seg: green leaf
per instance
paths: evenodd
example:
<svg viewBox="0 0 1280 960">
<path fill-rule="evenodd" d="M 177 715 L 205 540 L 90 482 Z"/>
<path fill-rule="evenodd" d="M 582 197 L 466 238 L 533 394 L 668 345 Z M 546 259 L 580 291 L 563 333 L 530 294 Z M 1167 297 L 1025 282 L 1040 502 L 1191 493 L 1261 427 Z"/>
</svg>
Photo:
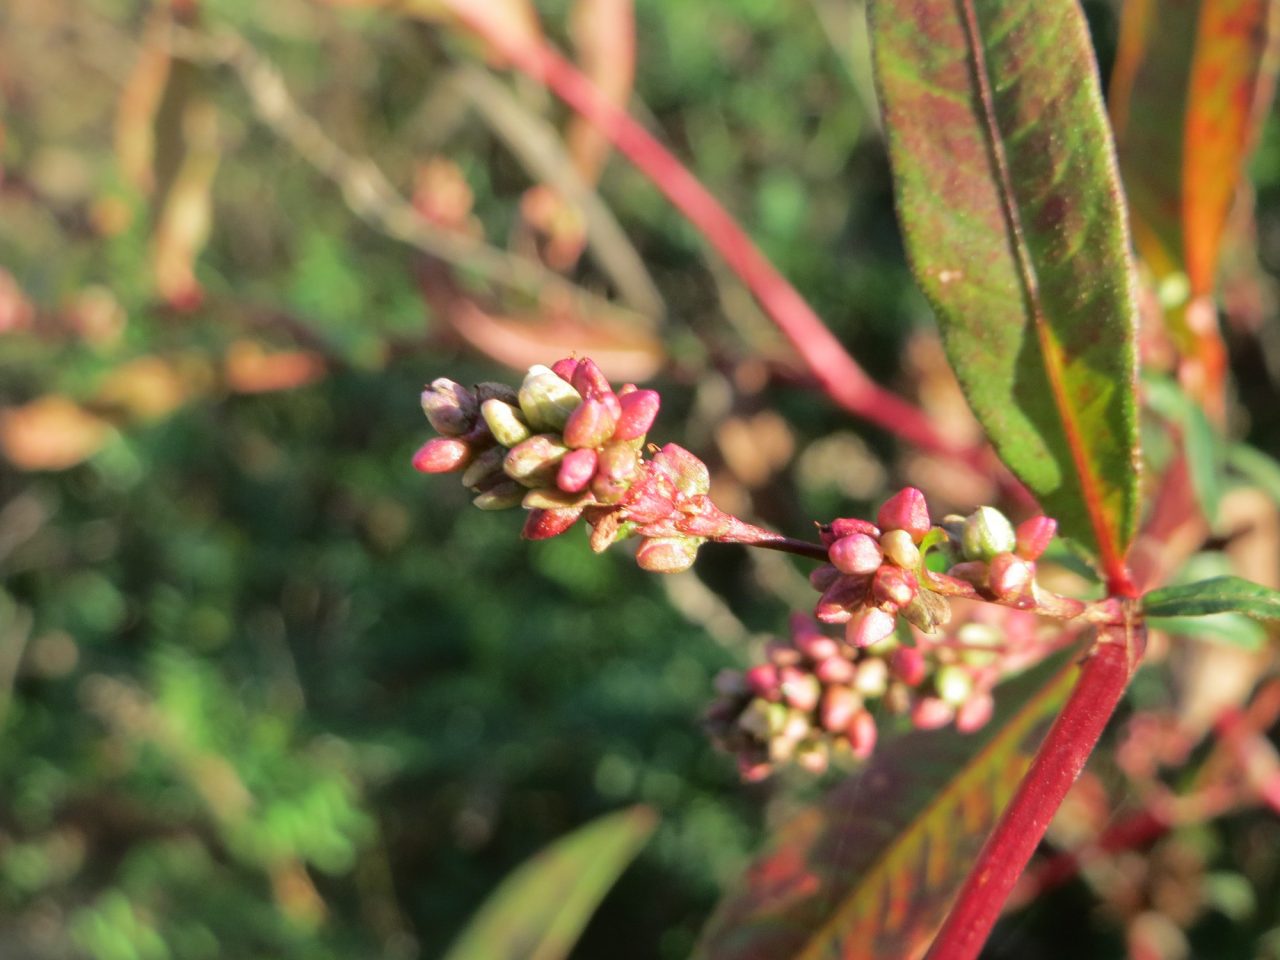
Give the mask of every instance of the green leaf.
<svg viewBox="0 0 1280 960">
<path fill-rule="evenodd" d="M 1122 198 L 1086 24 L 1075 0 L 1005 3 L 998 0 L 874 0 L 871 31 L 899 215 L 915 275 L 938 314 L 949 358 L 975 412 L 1001 456 L 1057 519 L 1063 532 L 1097 549 L 1109 571 L 1117 570 L 1135 529 L 1138 507 L 1134 276 Z"/>
<path fill-rule="evenodd" d="M 1198 617 L 1227 612 L 1241 613 L 1258 620 L 1280 620 L 1280 592 L 1271 589 L 1236 576 L 1221 576 L 1205 580 L 1162 588 L 1146 594 L 1142 600 L 1143 611 L 1150 617 Z"/>
<path fill-rule="evenodd" d="M 1266 631 L 1261 625 L 1245 616 L 1237 613 L 1219 613 L 1200 616 L 1174 617 L 1147 617 L 1148 627 L 1192 640 L 1216 643 L 1251 651 L 1261 650 L 1266 642 Z"/>
<path fill-rule="evenodd" d="M 1226 455 L 1228 465 L 1232 471 L 1267 494 L 1275 502 L 1280 504 L 1280 463 L 1268 455 L 1245 444 L 1237 444 L 1228 448 Z"/>
<path fill-rule="evenodd" d="M 1110 103 L 1125 186 L 1130 198 L 1136 244 L 1157 277 L 1185 272 L 1192 297 L 1212 292 L 1225 224 L 1274 81 L 1275 59 L 1264 56 L 1269 38 L 1275 33 L 1277 5 L 1269 0 L 1130 0 L 1124 4 L 1117 56 L 1111 79 Z"/>
<path fill-rule="evenodd" d="M 638 806 L 600 818 L 551 844 L 509 875 L 478 911 L 447 953 L 445 960 L 556 960 L 567 956 L 602 898 L 649 838 L 658 821 L 650 807 Z"/>
<path fill-rule="evenodd" d="M 866 768 L 787 823 L 711 917 L 695 954 L 696 960 L 752 960 L 775 957 L 802 960 L 840 956 L 900 959 L 918 954 L 927 945 L 986 838 L 1011 797 L 1076 677 L 1075 651 L 1065 651 L 999 688 L 996 717 L 985 728 L 968 736 L 952 730 L 912 733 L 883 744 Z"/>
<path fill-rule="evenodd" d="M 1209 421 L 1202 406 L 1171 379 L 1144 375 L 1143 384 L 1147 406 L 1162 418 L 1176 426 L 1182 435 L 1192 487 L 1206 519 L 1211 524 L 1215 523 L 1223 491 L 1224 452 L 1217 433 Z"/>
</svg>

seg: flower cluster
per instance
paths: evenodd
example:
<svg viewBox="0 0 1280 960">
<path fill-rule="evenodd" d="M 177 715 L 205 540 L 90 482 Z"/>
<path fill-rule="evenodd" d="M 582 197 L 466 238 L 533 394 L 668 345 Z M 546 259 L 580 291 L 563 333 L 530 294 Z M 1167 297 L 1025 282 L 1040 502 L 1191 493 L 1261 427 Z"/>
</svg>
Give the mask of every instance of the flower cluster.
<svg viewBox="0 0 1280 960">
<path fill-rule="evenodd" d="M 916 630 L 898 630 L 866 647 L 827 635 L 820 624 L 800 613 L 792 616 L 790 638 L 769 643 L 765 661 L 743 671 L 724 671 L 716 678 L 719 696 L 707 712 L 706 725 L 717 745 L 736 756 L 741 777 L 756 782 L 770 775 L 780 764 L 791 762 L 819 774 L 834 762 L 866 759 L 873 751 L 878 733 L 877 718 L 901 718 L 916 729 L 935 729 L 952 724 L 963 733 L 986 725 L 994 710 L 992 690 L 1003 674 L 1023 666 L 1032 655 L 1043 651 L 1034 614 L 1017 610 L 970 603 L 962 622 L 946 636 L 932 638 Z"/>
<path fill-rule="evenodd" d="M 615 392 L 596 364 L 589 359 L 566 358 L 549 367 L 533 366 L 518 390 L 502 384 L 480 383 L 470 390 L 449 379 L 436 379 L 422 394 L 422 408 L 440 436 L 424 444 L 414 457 L 414 467 L 429 474 L 462 470 L 462 482 L 476 494 L 473 503 L 484 510 L 524 506 L 529 512 L 522 534 L 528 539 L 545 539 L 561 534 L 583 517 L 592 528 L 591 545 L 598 552 L 624 537 L 641 538 L 636 560 L 647 571 L 673 572 L 689 568 L 700 545 L 710 538 L 730 539 L 752 528 L 717 509 L 709 498 L 710 480 L 707 468 L 695 455 L 672 443 L 645 459 L 645 436 L 656 418 L 660 403 L 658 393 L 628 384 Z"/>
</svg>

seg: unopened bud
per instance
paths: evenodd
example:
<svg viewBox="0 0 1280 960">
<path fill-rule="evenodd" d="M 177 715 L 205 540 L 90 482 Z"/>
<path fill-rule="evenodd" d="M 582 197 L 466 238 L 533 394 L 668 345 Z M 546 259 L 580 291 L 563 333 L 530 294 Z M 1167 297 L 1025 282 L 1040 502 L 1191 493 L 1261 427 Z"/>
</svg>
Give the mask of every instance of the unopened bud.
<svg viewBox="0 0 1280 960">
<path fill-rule="evenodd" d="M 571 493 L 577 493 L 585 489 L 590 483 L 595 474 L 597 465 L 597 455 L 594 449 L 577 449 L 566 454 L 560 464 L 556 477 L 556 484 L 559 489 Z"/>
<path fill-rule="evenodd" d="M 778 670 L 773 664 L 765 663 L 756 665 L 747 670 L 744 676 L 746 687 L 757 696 L 770 701 L 775 701 L 781 698 L 781 690 Z"/>
<path fill-rule="evenodd" d="M 824 684 L 847 684 L 853 681 L 856 671 L 854 664 L 843 656 L 833 656 L 817 663 L 813 671 L 815 676 Z"/>
<path fill-rule="evenodd" d="M 525 440 L 508 451 L 503 462 L 503 469 L 508 476 L 528 487 L 543 487 L 553 482 L 562 460 L 569 449 L 560 443 L 557 436 L 550 434 L 537 434 Z"/>
<path fill-rule="evenodd" d="M 527 421 L 534 429 L 558 432 L 563 429 L 571 413 L 581 403 L 581 397 L 574 388 L 551 370 L 543 365 L 533 365 L 525 377 L 518 394 L 518 403 Z"/>
<path fill-rule="evenodd" d="M 636 558 L 639 566 L 648 572 L 667 573 L 682 572 L 690 568 L 694 562 L 699 544 L 688 538 L 664 538 L 646 539 L 638 548 Z"/>
<path fill-rule="evenodd" d="M 870 575 L 879 568 L 883 560 L 883 552 L 875 539 L 863 533 L 858 533 L 833 541 L 828 550 L 829 559 L 839 570 L 847 574 L 858 575 Z"/>
<path fill-rule="evenodd" d="M 452 437 L 438 437 L 426 442 L 415 454 L 412 461 L 413 467 L 420 472 L 433 474 L 450 472 L 464 467 L 470 461 L 472 454 L 470 446 L 464 442 Z"/>
<path fill-rule="evenodd" d="M 823 525 L 819 529 L 820 536 L 824 545 L 829 546 L 839 539 L 857 534 L 863 534 L 877 540 L 880 535 L 880 530 L 873 524 L 868 521 L 856 518 L 837 518 L 827 525 Z"/>
<path fill-rule="evenodd" d="M 880 537 L 880 542 L 885 558 L 903 569 L 914 570 L 918 567 L 921 559 L 919 550 L 912 539 L 911 534 L 904 530 L 899 529 L 886 532 Z"/>
<path fill-rule="evenodd" d="M 596 448 L 607 442 L 613 436 L 616 420 L 602 400 L 588 397 L 569 416 L 563 431 L 564 441 L 570 448 Z"/>
<path fill-rule="evenodd" d="M 660 408 L 660 395 L 652 390 L 636 390 L 620 397 L 620 415 L 614 435 L 617 439 L 624 440 L 640 439 L 648 432 L 655 420 Z"/>
<path fill-rule="evenodd" d="M 821 633 L 814 625 L 811 629 L 799 632 L 794 635 L 792 642 L 799 651 L 812 661 L 817 662 L 822 662 L 839 654 L 840 646 L 837 641 Z"/>
<path fill-rule="evenodd" d="M 828 564 L 822 564 L 811 571 L 808 578 L 811 585 L 814 589 L 820 592 L 824 591 L 842 575 L 834 565 Z"/>
<path fill-rule="evenodd" d="M 567 357 L 556 361 L 551 367 L 552 371 L 554 372 L 564 380 L 571 383 L 573 375 L 579 363 L 578 359 L 571 357 Z"/>
<path fill-rule="evenodd" d="M 830 761 L 830 749 L 828 743 L 821 739 L 810 739 L 800 744 L 795 753 L 795 763 L 809 773 L 818 777 L 828 769 Z"/>
<path fill-rule="evenodd" d="M 562 491 L 554 487 L 528 489 L 521 504 L 527 509 L 559 510 L 574 509 L 582 509 L 594 502 L 590 492 L 575 494 Z"/>
<path fill-rule="evenodd" d="M 877 737 L 877 730 L 874 718 L 869 711 L 863 709 L 856 712 L 850 722 L 845 734 L 855 757 L 864 760 L 871 756 L 875 748 Z"/>
<path fill-rule="evenodd" d="M 638 451 L 625 442 L 612 442 L 603 447 L 599 452 L 599 464 L 598 469 L 601 475 L 613 480 L 629 483 L 638 473 L 641 462 Z"/>
<path fill-rule="evenodd" d="M 613 392 L 608 380 L 595 362 L 588 358 L 581 358 L 571 376 L 571 382 L 576 391 L 584 398 L 600 398 Z"/>
<path fill-rule="evenodd" d="M 870 657 L 859 661 L 857 665 L 857 673 L 853 686 L 861 694 L 866 697 L 878 697 L 884 694 L 888 686 L 889 680 L 889 668 L 885 659 L 877 657 Z"/>
<path fill-rule="evenodd" d="M 934 686 L 939 698 L 954 707 L 959 707 L 967 701 L 973 692 L 973 678 L 967 669 L 957 664 L 949 664 L 939 668 L 934 677 Z"/>
<path fill-rule="evenodd" d="M 997 554 L 1012 552 L 1016 545 L 1016 535 L 1008 519 L 999 511 L 992 507 L 982 506 L 975 511 L 965 520 L 961 542 L 965 558 L 971 560 L 988 560 Z"/>
<path fill-rule="evenodd" d="M 484 420 L 494 438 L 503 446 L 510 448 L 529 438 L 532 432 L 519 408 L 503 400 L 492 398 L 485 401 L 480 408 Z"/>
<path fill-rule="evenodd" d="M 1016 532 L 1016 554 L 1026 560 L 1036 561 L 1049 545 L 1057 530 L 1057 521 L 1044 515 L 1031 518 L 1018 525 Z"/>
<path fill-rule="evenodd" d="M 926 664 L 924 654 L 920 648 L 903 646 L 894 651 L 890 659 L 890 669 L 895 678 L 910 687 L 918 686 L 924 679 L 926 674 Z"/>
<path fill-rule="evenodd" d="M 698 457 L 676 444 L 671 443 L 664 446 L 655 458 L 655 463 L 661 462 L 664 470 L 668 473 L 680 494 L 687 497 L 710 494 L 710 475 L 707 467 Z"/>
<path fill-rule="evenodd" d="M 859 617 L 849 622 L 846 634 L 849 644 L 859 648 L 869 647 L 892 634 L 894 630 L 896 619 L 895 615 L 875 607 L 865 609 Z"/>
<path fill-rule="evenodd" d="M 955 714 L 954 708 L 948 703 L 937 697 L 922 697 L 912 707 L 911 714 L 912 724 L 919 730 L 929 730 L 938 729 L 945 726 L 951 722 Z"/>
<path fill-rule="evenodd" d="M 821 724 L 827 730 L 834 733 L 841 732 L 848 728 L 854 713 L 863 707 L 863 699 L 850 688 L 842 686 L 831 686 L 823 694 L 819 715 Z"/>
<path fill-rule="evenodd" d="M 904 530 L 909 534 L 913 542 L 918 544 L 930 530 L 932 525 L 923 493 L 914 487 L 905 487 L 886 502 L 881 508 L 877 516 L 877 524 L 883 531 Z"/>
<path fill-rule="evenodd" d="M 559 535 L 567 530 L 575 523 L 582 513 L 582 508 L 570 508 L 553 510 L 535 509 L 529 512 L 522 531 L 522 537 L 527 540 L 535 541 L 549 539 Z"/>
<path fill-rule="evenodd" d="M 474 425 L 477 412 L 477 402 L 475 396 L 463 386 L 447 378 L 439 378 L 431 383 L 421 394 L 422 408 L 433 428 L 439 433 L 446 436 L 459 436 L 466 433 Z"/>
<path fill-rule="evenodd" d="M 1032 580 L 1034 569 L 1032 563 L 1010 553 L 999 553 L 991 558 L 988 570 L 988 584 L 992 592 L 999 600 L 1014 600 L 1023 593 Z"/>
<path fill-rule="evenodd" d="M 832 582 L 819 599 L 815 607 L 814 614 L 819 621 L 830 624 L 845 623 L 849 622 L 855 610 L 864 605 L 867 597 L 868 578 L 856 578 L 843 575 Z"/>
<path fill-rule="evenodd" d="M 751 701 L 742 712 L 738 720 L 738 726 L 755 739 L 761 741 L 767 741 L 773 736 L 775 725 L 774 716 L 775 712 L 774 705 L 765 699 L 758 698 Z M 785 708 L 781 708 L 785 716 Z"/>
<path fill-rule="evenodd" d="M 822 691 L 821 685 L 815 676 L 796 667 L 785 667 L 779 673 L 783 697 L 789 706 L 806 713 L 813 710 L 817 705 Z"/>
<path fill-rule="evenodd" d="M 957 709 L 955 721 L 957 730 L 963 733 L 971 733 L 985 726 L 990 720 L 994 711 L 994 701 L 990 693 L 983 693 L 972 697 Z"/>
<path fill-rule="evenodd" d="M 915 575 L 907 570 L 886 564 L 879 568 L 872 579 L 871 594 L 875 603 L 896 609 L 910 603 L 918 591 L 918 585 Z"/>
<path fill-rule="evenodd" d="M 491 447 L 474 458 L 461 477 L 461 482 L 464 486 L 475 489 L 485 485 L 491 486 L 497 479 L 506 479 L 502 468 L 503 460 L 506 451 L 500 447 Z"/>
<path fill-rule="evenodd" d="M 473 500 L 473 504 L 477 507 L 484 510 L 498 510 L 511 508 L 521 505 L 526 490 L 518 483 L 509 480 L 498 483 L 492 487 L 478 494 Z"/>
</svg>

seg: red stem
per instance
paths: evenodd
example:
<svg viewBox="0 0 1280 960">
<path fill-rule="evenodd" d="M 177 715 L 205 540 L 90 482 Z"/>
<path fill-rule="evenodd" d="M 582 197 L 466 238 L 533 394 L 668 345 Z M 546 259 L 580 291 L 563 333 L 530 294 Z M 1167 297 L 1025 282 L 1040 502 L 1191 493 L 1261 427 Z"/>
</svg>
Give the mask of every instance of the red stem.
<svg viewBox="0 0 1280 960">
<path fill-rule="evenodd" d="M 1007 899 L 1039 843 L 1055 811 L 1079 775 L 1124 692 L 1145 646 L 1145 626 L 1131 619 L 1127 623 L 1100 627 L 1098 638 L 1067 703 L 1053 725 L 1010 804 L 986 842 L 925 960 L 973 960 L 978 956 Z"/>
<path fill-rule="evenodd" d="M 551 46 L 503 23 L 486 4 L 459 0 L 445 0 L 456 17 L 491 44 L 519 70 L 544 85 L 602 132 L 619 152 L 628 158 L 704 236 L 756 298 L 765 312 L 791 342 L 828 396 L 842 408 L 928 451 L 958 458 L 984 473 L 987 468 L 982 449 L 963 446 L 942 435 L 922 411 L 872 381 L 790 283 L 770 263 L 734 219 L 674 155 L 664 148 L 640 123 L 614 104 Z"/>
</svg>

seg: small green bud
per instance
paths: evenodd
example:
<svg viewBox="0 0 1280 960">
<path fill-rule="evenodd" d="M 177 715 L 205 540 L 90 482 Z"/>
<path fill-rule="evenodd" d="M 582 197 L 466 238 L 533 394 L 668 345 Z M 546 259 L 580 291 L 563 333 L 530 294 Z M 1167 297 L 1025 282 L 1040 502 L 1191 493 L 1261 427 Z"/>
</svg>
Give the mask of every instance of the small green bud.
<svg viewBox="0 0 1280 960">
<path fill-rule="evenodd" d="M 967 669 L 957 664 L 942 666 L 935 674 L 934 683 L 939 698 L 952 707 L 959 707 L 967 701 L 973 692 L 973 682 L 972 677 Z"/>
<path fill-rule="evenodd" d="M 970 560 L 989 560 L 997 554 L 1012 552 L 1016 546 L 1016 534 L 1009 520 L 997 509 L 987 506 L 979 508 L 966 519 L 962 535 L 962 548 L 966 558 Z"/>
<path fill-rule="evenodd" d="M 482 510 L 498 510 L 511 508 L 520 505 L 526 491 L 518 482 L 506 480 L 479 494 L 473 500 L 473 504 Z"/>
<path fill-rule="evenodd" d="M 578 407 L 582 399 L 578 392 L 551 369 L 541 365 L 534 365 L 529 370 L 519 390 L 518 401 L 526 420 L 535 430 L 560 432 L 565 427 L 571 413 Z"/>
<path fill-rule="evenodd" d="M 503 468 L 507 475 L 528 487 L 543 487 L 553 484 L 561 461 L 568 452 L 568 448 L 561 443 L 555 434 L 537 434 L 523 441 L 508 451 L 503 462 Z"/>
<path fill-rule="evenodd" d="M 880 544 L 886 558 L 897 566 L 907 570 L 917 570 L 921 559 L 919 550 L 908 531 L 900 529 L 886 531 L 881 537 Z"/>
<path fill-rule="evenodd" d="M 500 447 L 491 447 L 475 458 L 462 474 L 461 479 L 463 486 L 474 489 L 492 478 L 503 476 L 502 465 L 506 451 Z"/>
<path fill-rule="evenodd" d="M 519 408 L 503 400 L 492 398 L 485 401 L 481 406 L 481 413 L 492 435 L 502 446 L 511 448 L 529 438 L 532 432 Z"/>
<path fill-rule="evenodd" d="M 682 572 L 690 568 L 694 563 L 700 540 L 684 537 L 646 538 L 637 550 L 636 559 L 639 566 L 648 572 L 667 573 Z"/>
</svg>

